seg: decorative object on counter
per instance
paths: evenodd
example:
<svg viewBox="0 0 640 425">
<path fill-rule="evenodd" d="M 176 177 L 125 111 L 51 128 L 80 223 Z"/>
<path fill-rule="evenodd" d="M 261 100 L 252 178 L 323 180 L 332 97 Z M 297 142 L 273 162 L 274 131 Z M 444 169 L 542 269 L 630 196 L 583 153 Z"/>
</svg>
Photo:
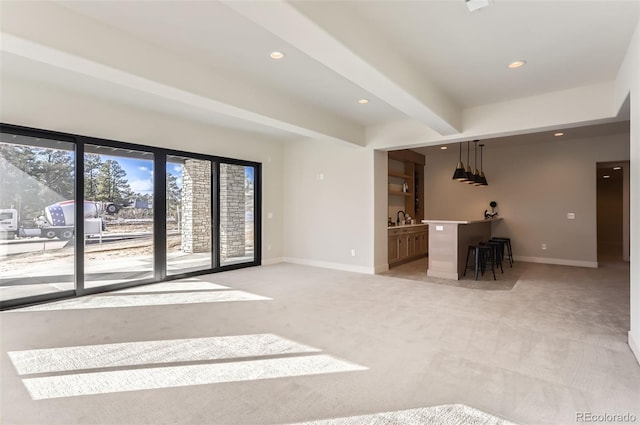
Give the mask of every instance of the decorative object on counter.
<svg viewBox="0 0 640 425">
<path fill-rule="evenodd" d="M 492 210 L 490 214 L 487 209 L 484 212 L 484 218 L 487 219 L 491 219 L 497 216 L 498 214 L 499 213 L 495 211 L 495 207 L 497 206 L 497 202 L 493 201 L 491 201 L 490 204 L 489 204 Z"/>
<path fill-rule="evenodd" d="M 487 186 L 488 184 L 486 177 L 483 171 L 483 150 L 484 144 L 480 144 L 480 166 L 481 164 L 479 178 L 476 180 L 475 185 L 478 186 Z"/>
<path fill-rule="evenodd" d="M 460 142 L 459 145 L 459 161 L 456 167 L 454 174 L 452 178 L 453 180 L 462 181 L 466 179 L 465 167 L 462 161 L 462 142 Z"/>
<path fill-rule="evenodd" d="M 485 219 L 492 219 L 499 214 L 497 213 L 499 212 L 488 212 L 488 210 L 486 210 L 485 209 L 484 214 Z"/>
<path fill-rule="evenodd" d="M 394 224 L 391 218 L 392 217 L 388 217 L 388 227 L 393 226 Z"/>
</svg>

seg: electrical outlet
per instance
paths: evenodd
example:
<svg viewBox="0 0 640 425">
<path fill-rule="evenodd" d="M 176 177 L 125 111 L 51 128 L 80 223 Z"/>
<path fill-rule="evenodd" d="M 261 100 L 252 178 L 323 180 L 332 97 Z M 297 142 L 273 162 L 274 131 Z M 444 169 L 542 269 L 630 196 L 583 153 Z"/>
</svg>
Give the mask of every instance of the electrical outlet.
<svg viewBox="0 0 640 425">
<path fill-rule="evenodd" d="M 272 219 L 273 218 L 273 214 L 272 212 L 268 212 L 267 217 L 268 219 Z"/>
<path fill-rule="evenodd" d="M 268 244 L 267 246 L 267 250 L 270 251 L 272 249 L 271 244 Z"/>
<path fill-rule="evenodd" d="M 541 249 L 543 250 L 547 250 L 547 245 L 548 244 L 544 243 L 542 244 L 541 245 Z"/>
<path fill-rule="evenodd" d="M 571 219 L 571 220 L 575 219 L 575 213 L 570 212 L 568 213 L 567 214 L 567 219 Z"/>
<path fill-rule="evenodd" d="M 354 257 L 356 256 L 356 251 L 355 249 L 351 249 L 351 256 Z"/>
</svg>

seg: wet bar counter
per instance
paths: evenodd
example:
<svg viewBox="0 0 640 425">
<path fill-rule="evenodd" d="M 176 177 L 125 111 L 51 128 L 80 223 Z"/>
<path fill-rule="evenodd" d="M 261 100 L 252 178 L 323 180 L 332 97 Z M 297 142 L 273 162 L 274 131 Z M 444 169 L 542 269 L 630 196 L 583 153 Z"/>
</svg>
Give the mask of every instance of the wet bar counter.
<svg viewBox="0 0 640 425">
<path fill-rule="evenodd" d="M 465 262 L 468 246 L 492 238 L 492 224 L 502 219 L 500 218 L 485 220 L 423 220 L 422 223 L 429 225 L 429 254 L 427 276 L 457 280 L 461 279 L 465 269 Z"/>
</svg>

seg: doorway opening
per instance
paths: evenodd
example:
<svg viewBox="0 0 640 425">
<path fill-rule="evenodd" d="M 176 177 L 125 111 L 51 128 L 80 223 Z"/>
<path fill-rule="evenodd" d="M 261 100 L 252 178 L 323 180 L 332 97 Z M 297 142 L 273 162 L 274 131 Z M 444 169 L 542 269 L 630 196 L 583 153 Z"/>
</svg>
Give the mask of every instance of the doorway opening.
<svg viewBox="0 0 640 425">
<path fill-rule="evenodd" d="M 597 251 L 598 262 L 616 262 L 629 261 L 629 161 L 617 161 L 597 163 Z"/>
</svg>

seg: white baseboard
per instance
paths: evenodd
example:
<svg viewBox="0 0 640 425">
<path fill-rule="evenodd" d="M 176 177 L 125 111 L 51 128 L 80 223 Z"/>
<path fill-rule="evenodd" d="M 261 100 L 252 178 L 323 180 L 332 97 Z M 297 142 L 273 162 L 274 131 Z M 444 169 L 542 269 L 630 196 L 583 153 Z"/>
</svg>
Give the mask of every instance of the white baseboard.
<svg viewBox="0 0 640 425">
<path fill-rule="evenodd" d="M 298 258 L 290 257 L 283 257 L 283 261 L 296 264 L 339 270 L 358 273 L 369 274 L 375 274 L 375 269 L 372 267 L 361 266 L 357 266 L 346 264 L 321 261 Z"/>
<path fill-rule="evenodd" d="M 594 268 L 598 268 L 598 262 L 561 259 L 538 257 L 518 256 L 514 256 L 514 261 L 518 261 L 536 263 L 546 264 L 561 265 L 581 267 Z"/>
<path fill-rule="evenodd" d="M 640 364 L 640 347 L 636 341 L 634 339 L 631 331 L 629 331 L 628 334 L 628 343 L 635 357 L 637 362 Z"/>
<path fill-rule="evenodd" d="M 271 265 L 281 263 L 285 260 L 281 257 L 276 257 L 278 258 L 264 259 L 261 261 L 261 265 L 265 266 L 267 265 Z"/>
</svg>

